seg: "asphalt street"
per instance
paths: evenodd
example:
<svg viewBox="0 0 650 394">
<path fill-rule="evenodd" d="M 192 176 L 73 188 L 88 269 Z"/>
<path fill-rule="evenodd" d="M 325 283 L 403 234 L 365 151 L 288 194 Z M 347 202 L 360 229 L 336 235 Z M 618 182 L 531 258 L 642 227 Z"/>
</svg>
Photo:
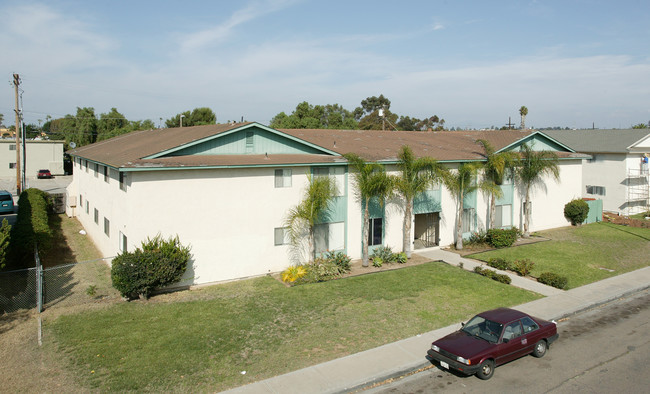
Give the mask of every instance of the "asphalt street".
<svg viewBox="0 0 650 394">
<path fill-rule="evenodd" d="M 420 393 L 442 392 L 447 393 L 494 393 L 515 392 L 538 393 L 574 393 L 578 392 L 599 393 L 623 392 L 628 393 L 646 393 L 650 384 L 650 376 L 647 372 L 650 361 L 650 294 L 648 289 L 635 294 L 580 313 L 558 322 L 559 338 L 542 359 L 527 356 L 497 368 L 492 379 L 484 382 L 473 376 L 466 377 L 444 371 L 433 365 L 426 370 L 406 377 L 395 379 L 385 384 L 362 392 L 375 394 Z"/>
</svg>

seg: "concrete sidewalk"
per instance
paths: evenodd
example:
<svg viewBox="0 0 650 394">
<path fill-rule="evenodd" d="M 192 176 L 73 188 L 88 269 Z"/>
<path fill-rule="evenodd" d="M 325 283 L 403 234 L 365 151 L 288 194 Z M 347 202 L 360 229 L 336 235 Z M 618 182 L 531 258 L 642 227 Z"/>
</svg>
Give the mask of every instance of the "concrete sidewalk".
<svg viewBox="0 0 650 394">
<path fill-rule="evenodd" d="M 348 392 L 420 369 L 431 364 L 426 358 L 426 352 L 430 346 L 431 342 L 461 328 L 459 323 L 362 352 L 229 390 L 227 393 L 263 394 L 268 393 L 333 393 Z M 650 288 L 650 266 L 642 269 L 617 276 L 567 291 L 552 289 L 531 280 L 520 278 L 531 283 L 515 283 L 513 275 L 513 285 L 531 290 L 543 294 L 548 291 L 547 297 L 517 306 L 516 309 L 547 320 L 556 320 L 636 292 Z M 417 254 L 456 265 L 462 262 L 465 269 L 472 269 L 477 262 L 469 259 L 465 259 L 453 253 L 439 250 L 428 250 Z"/>
</svg>

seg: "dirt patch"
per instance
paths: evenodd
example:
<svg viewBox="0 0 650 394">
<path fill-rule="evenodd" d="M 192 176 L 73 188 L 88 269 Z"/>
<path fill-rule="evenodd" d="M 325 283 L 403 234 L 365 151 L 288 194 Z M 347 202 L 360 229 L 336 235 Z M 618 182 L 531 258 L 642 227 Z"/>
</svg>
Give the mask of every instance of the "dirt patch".
<svg viewBox="0 0 650 394">
<path fill-rule="evenodd" d="M 625 216 L 623 216 L 613 213 L 608 212 L 603 214 L 603 221 L 606 222 L 621 225 L 640 228 L 650 228 L 650 220 L 636 219 Z"/>
</svg>

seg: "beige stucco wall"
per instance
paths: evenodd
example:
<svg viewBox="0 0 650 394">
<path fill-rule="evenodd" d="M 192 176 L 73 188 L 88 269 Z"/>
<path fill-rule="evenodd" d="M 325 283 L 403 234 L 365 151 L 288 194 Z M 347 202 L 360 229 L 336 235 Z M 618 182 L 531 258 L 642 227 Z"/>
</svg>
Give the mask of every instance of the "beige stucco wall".
<svg viewBox="0 0 650 394">
<path fill-rule="evenodd" d="M 283 226 L 288 210 L 299 203 L 308 182 L 309 167 L 292 167 L 292 187 L 274 188 L 274 168 L 153 171 L 132 172 L 127 175 L 127 191 L 120 190 L 117 170 L 111 170 L 108 182 L 104 181 L 103 166 L 96 178 L 92 166 L 87 170 L 75 161 L 73 181 L 68 188 L 69 203 L 76 200 L 77 207 L 68 207 L 67 213 L 78 218 L 105 258 L 119 254 L 120 232 L 128 237 L 128 249 L 132 250 L 148 237 L 152 237 L 159 233 L 164 237 L 178 235 L 182 243 L 192 247 L 193 265 L 186 275 L 188 283 L 200 284 L 266 274 L 283 270 L 293 262 L 290 245 L 274 246 L 274 228 Z M 580 196 L 582 171 L 580 161 L 562 161 L 561 166 L 561 182 L 546 181 L 545 187 L 536 188 L 533 193 L 532 231 L 567 225 L 567 221 L 563 216 L 563 205 L 572 199 Z M 354 194 L 352 177 L 348 175 L 346 251 L 354 259 L 361 258 L 361 206 Z M 402 247 L 403 210 L 397 202 L 386 205 L 386 217 L 384 243 L 399 252 Z M 455 225 L 455 202 L 443 186 L 441 194 L 440 244 L 444 246 L 454 243 Z M 479 194 L 476 211 L 479 216 L 479 228 L 484 228 L 488 201 Z M 523 217 L 520 218 L 521 196 L 515 192 L 513 224 L 523 228 Z M 110 220 L 109 236 L 104 233 L 104 217 Z M 94 223 L 94 209 L 98 210 L 98 223 Z"/>
<path fill-rule="evenodd" d="M 29 140 L 26 143 L 26 166 L 25 173 L 27 177 L 36 177 L 38 169 L 49 169 L 53 175 L 64 175 L 63 162 L 63 141 Z M 9 148 L 16 145 L 15 140 L 4 139 L 0 141 L 0 177 L 16 177 L 16 168 L 10 168 L 9 163 L 16 163 L 16 150 Z M 24 153 L 21 146 L 21 158 Z"/>
</svg>

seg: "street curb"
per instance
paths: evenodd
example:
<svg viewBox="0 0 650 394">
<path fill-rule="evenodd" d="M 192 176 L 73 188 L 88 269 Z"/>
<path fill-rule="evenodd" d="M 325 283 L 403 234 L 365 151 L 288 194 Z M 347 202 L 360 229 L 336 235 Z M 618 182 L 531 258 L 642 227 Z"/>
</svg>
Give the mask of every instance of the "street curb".
<svg viewBox="0 0 650 394">
<path fill-rule="evenodd" d="M 412 373 L 428 366 L 435 365 L 430 361 L 426 361 L 421 363 L 407 368 L 403 368 L 386 374 L 385 376 L 372 379 L 365 383 L 357 385 L 351 388 L 348 388 L 333 392 L 338 394 L 347 393 L 354 393 L 387 380 L 401 377 Z M 588 306 L 577 309 L 573 311 L 564 313 L 551 319 L 557 321 L 598 307 L 603 305 L 646 290 L 650 289 L 650 284 L 647 284 L 642 287 L 626 291 L 621 294 L 607 298 L 607 299 L 598 301 Z"/>
</svg>

